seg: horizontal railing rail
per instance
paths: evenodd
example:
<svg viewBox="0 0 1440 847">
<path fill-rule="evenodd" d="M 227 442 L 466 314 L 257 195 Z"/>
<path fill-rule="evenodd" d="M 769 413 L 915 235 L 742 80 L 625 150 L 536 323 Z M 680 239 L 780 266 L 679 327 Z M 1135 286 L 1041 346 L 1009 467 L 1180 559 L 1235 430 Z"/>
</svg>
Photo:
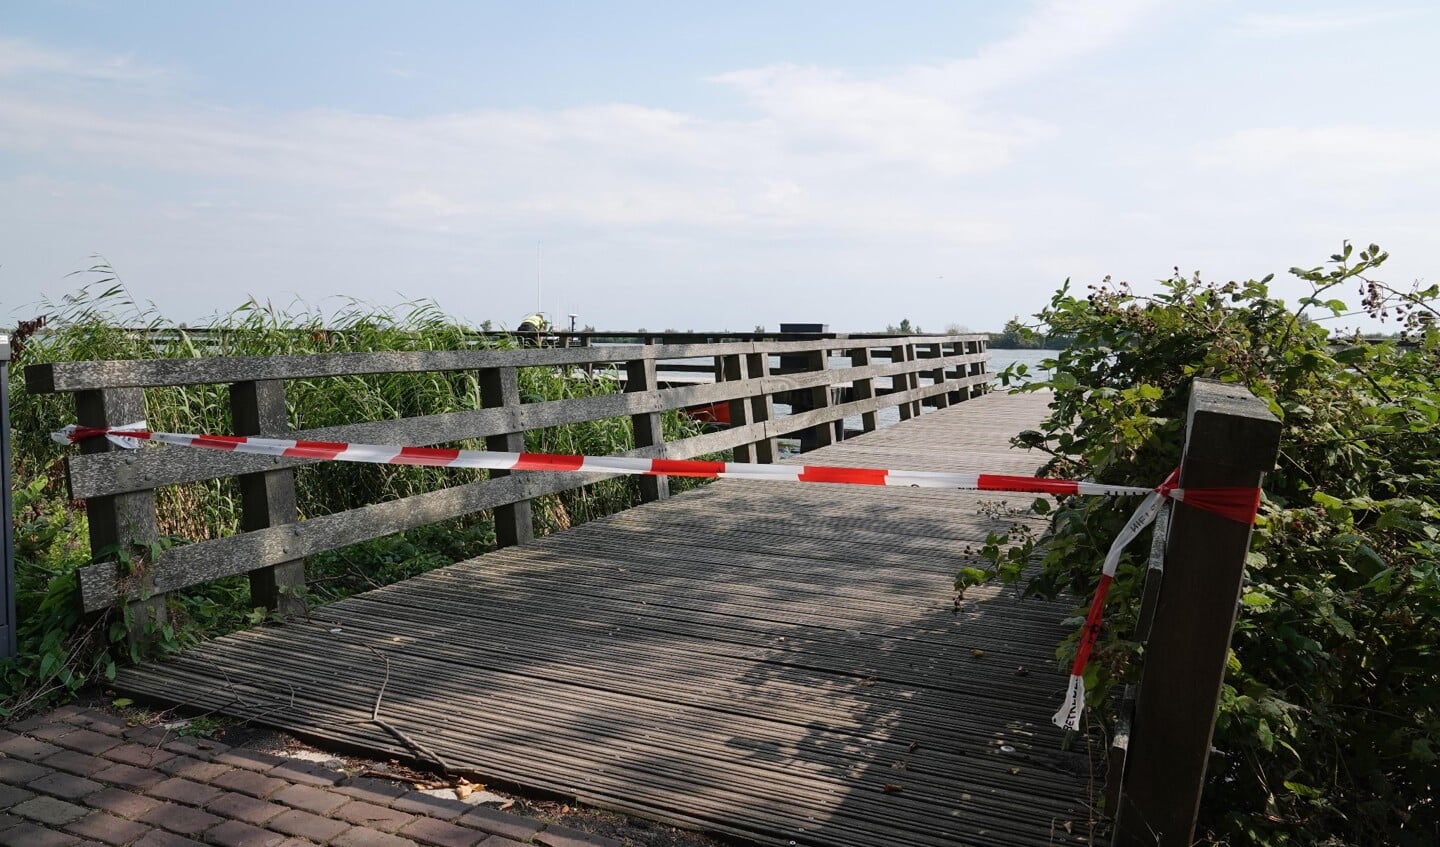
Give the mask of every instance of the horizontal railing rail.
<svg viewBox="0 0 1440 847">
<path fill-rule="evenodd" d="M 426 446 L 483 439 L 488 449 L 523 451 L 525 432 L 620 417 L 631 422 L 636 441 L 631 456 L 685 458 L 733 450 L 737 461 L 776 461 L 779 438 L 798 438 L 804 450 L 842 438 L 846 419 L 859 419 L 861 432 L 879 427 L 879 412 L 894 407 L 902 419 L 979 395 L 987 388 L 985 335 L 921 336 L 814 335 L 781 339 L 553 347 L 49 363 L 28 366 L 25 376 L 29 392 L 74 394 L 78 424 L 111 427 L 143 420 L 146 390 L 212 384 L 228 385 L 236 434 L 273 435 L 314 440 Z M 142 604 L 138 622 L 164 615 L 155 597 L 213 579 L 249 572 L 255 603 L 286 610 L 303 579 L 304 557 L 473 512 L 493 509 L 499 545 L 522 543 L 533 535 L 531 500 L 611 478 L 606 474 L 494 473 L 489 478 L 299 521 L 295 505 L 295 470 L 309 460 L 178 450 L 119 451 L 102 441 L 91 441 L 66 463 L 71 496 L 86 499 L 96 563 L 79 571 L 81 603 L 89 611 L 124 602 Z M 474 372 L 481 396 L 478 409 L 290 431 L 285 399 L 286 382 L 375 375 Z M 155 489 L 233 477 L 241 482 L 243 532 L 159 551 L 143 568 L 121 567 L 113 551 L 156 541 Z M 528 367 L 613 375 L 616 393 L 557 400 L 523 401 L 517 375 Z M 660 417 L 668 411 L 718 407 L 728 410 L 729 425 L 677 440 L 665 442 Z M 641 500 L 657 500 L 669 495 L 664 479 L 642 478 Z M 679 383 L 665 379 L 666 372 L 691 374 Z"/>
</svg>

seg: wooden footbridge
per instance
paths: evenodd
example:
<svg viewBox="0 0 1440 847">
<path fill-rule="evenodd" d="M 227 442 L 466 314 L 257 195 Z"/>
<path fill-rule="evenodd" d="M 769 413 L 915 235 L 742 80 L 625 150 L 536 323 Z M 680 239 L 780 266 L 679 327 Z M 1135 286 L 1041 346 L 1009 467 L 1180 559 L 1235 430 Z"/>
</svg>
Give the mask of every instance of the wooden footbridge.
<svg viewBox="0 0 1440 847">
<path fill-rule="evenodd" d="M 94 442 L 70 467 L 71 487 L 90 502 L 96 545 L 139 542 L 154 529 L 153 488 L 238 474 L 245 497 L 247 533 L 166 551 L 138 575 L 104 563 L 81 575 L 87 605 L 131 602 L 136 619 L 155 614 L 155 596 L 205 579 L 250 571 L 254 596 L 289 613 L 286 620 L 213 640 L 170 662 L 125 669 L 116 686 L 134 695 L 228 714 L 386 757 L 408 758 L 763 845 L 1018 845 L 1104 842 L 1109 835 L 1098 811 L 1106 749 L 1083 736 L 1069 746 L 1049 720 L 1065 690 L 1054 652 L 1076 602 L 1022 599 L 1011 589 L 952 590 L 954 575 L 988 534 L 1013 524 L 1000 501 L 1024 505 L 1029 496 L 728 480 L 669 498 L 663 479 L 648 478 L 641 507 L 540 539 L 530 538 L 529 500 L 595 480 L 557 474 L 501 476 L 339 514 L 296 521 L 292 461 L 171 449 L 120 454 Z M 901 339 L 828 336 L 811 340 L 573 349 L 43 365 L 28 375 L 32 390 L 76 391 L 82 424 L 116 424 L 139 418 L 146 386 L 228 382 L 239 433 L 284 431 L 284 380 L 360 373 L 467 370 L 477 375 L 483 407 L 462 414 L 359 423 L 300 437 L 427 445 L 483 436 L 492 449 L 515 449 L 528 429 L 623 415 L 634 425 L 638 455 L 684 458 L 733 448 L 739 460 L 776 461 L 778 439 L 803 435 L 816 446 L 804 464 L 1030 474 L 1039 459 L 1009 447 L 1009 438 L 1044 415 L 1046 397 L 986 394 L 984 339 L 972 336 Z M 477 509 L 494 510 L 502 550 L 317 609 L 298 608 L 291 587 L 304 578 L 302 556 Z M 627 394 L 522 404 L 516 390 L 516 368 L 605 366 L 613 361 L 627 370 Z M 664 410 L 729 402 L 731 427 L 667 444 L 657 435 Z M 715 383 L 659 389 L 657 365 L 684 359 L 714 361 Z M 875 416 L 888 405 L 900 408 L 902 423 L 881 429 Z M 858 420 L 865 434 L 841 440 L 844 419 Z M 802 411 L 777 416 L 777 401 Z M 847 383 L 846 403 L 829 387 Z"/>
</svg>

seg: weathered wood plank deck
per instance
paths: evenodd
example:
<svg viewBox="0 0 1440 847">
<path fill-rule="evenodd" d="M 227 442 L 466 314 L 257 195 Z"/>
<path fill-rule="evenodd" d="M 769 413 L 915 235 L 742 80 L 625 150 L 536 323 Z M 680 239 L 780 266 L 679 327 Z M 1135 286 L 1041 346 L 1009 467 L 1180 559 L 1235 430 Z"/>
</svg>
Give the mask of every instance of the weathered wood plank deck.
<svg viewBox="0 0 1440 847">
<path fill-rule="evenodd" d="M 243 631 L 198 647 L 177 661 L 123 671 L 117 686 L 128 693 L 225 711 L 297 733 L 403 758 L 410 752 L 376 725 L 350 725 L 368 718 L 386 671 L 375 648 L 391 665 L 381 716 L 450 762 L 497 779 L 768 845 L 996 845 L 1085 843 L 1089 798 L 1096 793 L 1085 752 L 1064 753 L 1048 717 L 1059 705 L 1065 681 L 1052 656 L 1071 604 L 1018 599 L 1011 590 L 974 591 L 957 605 L 951 583 L 966 548 L 1005 523 L 977 511 L 1000 496 L 946 491 L 724 481 L 699 490 L 321 608 L 311 621 Z M 1045 397 L 990 395 L 807 455 L 806 463 L 1030 473 L 1038 460 L 1007 448 L 1007 439 L 1042 416 Z"/>
</svg>

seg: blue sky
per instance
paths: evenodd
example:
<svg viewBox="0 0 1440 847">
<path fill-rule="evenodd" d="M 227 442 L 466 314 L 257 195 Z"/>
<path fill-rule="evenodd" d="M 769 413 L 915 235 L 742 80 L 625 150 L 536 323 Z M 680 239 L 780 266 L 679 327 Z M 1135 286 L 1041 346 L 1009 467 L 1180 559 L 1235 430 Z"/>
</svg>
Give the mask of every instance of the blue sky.
<svg viewBox="0 0 1440 847">
<path fill-rule="evenodd" d="M 1424 2 L 1320 3 L 1165 2 L 665 3 L 119 3 L 39 1 L 0 7 L 0 323 L 31 314 L 78 283 L 65 275 L 106 256 L 135 295 L 188 322 L 247 300 L 323 304 L 334 294 L 387 303 L 430 297 L 462 318 L 512 324 L 535 306 L 538 251 L 545 311 L 607 328 L 747 329 L 787 320 L 826 321 L 836 330 L 869 330 L 908 317 L 930 330 L 952 323 L 983 330 L 1038 309 L 1062 280 L 1129 279 L 1143 289 L 1175 266 L 1216 278 L 1248 278 L 1323 261 L 1345 238 L 1390 248 L 1389 282 L 1434 281 L 1440 253 L 1440 120 L 1432 107 L 1440 73 L 1433 51 L 1440 9 Z"/>
</svg>

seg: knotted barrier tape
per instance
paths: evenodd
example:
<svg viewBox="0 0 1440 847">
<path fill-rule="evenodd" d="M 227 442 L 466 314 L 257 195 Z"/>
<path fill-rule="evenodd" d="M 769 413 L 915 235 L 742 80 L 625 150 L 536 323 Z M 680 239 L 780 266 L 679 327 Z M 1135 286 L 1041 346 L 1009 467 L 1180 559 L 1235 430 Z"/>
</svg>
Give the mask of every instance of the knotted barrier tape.
<svg viewBox="0 0 1440 847">
<path fill-rule="evenodd" d="M 51 435 L 63 445 L 101 436 L 122 448 L 137 449 L 146 441 L 176 446 L 299 459 L 515 471 L 606 473 L 934 488 L 1062 495 L 1145 496 L 1111 545 L 1084 624 L 1063 705 L 1052 719 L 1058 727 L 1078 730 L 1084 707 L 1084 672 L 1101 627 L 1103 605 L 1123 551 L 1153 521 L 1167 498 L 1246 524 L 1252 524 L 1259 505 L 1259 488 L 1177 488 L 1178 469 L 1156 488 L 1007 475 L 803 465 L 787 465 L 469 450 L 148 431 L 143 422 L 119 427 L 87 427 L 71 425 Z"/>
</svg>

